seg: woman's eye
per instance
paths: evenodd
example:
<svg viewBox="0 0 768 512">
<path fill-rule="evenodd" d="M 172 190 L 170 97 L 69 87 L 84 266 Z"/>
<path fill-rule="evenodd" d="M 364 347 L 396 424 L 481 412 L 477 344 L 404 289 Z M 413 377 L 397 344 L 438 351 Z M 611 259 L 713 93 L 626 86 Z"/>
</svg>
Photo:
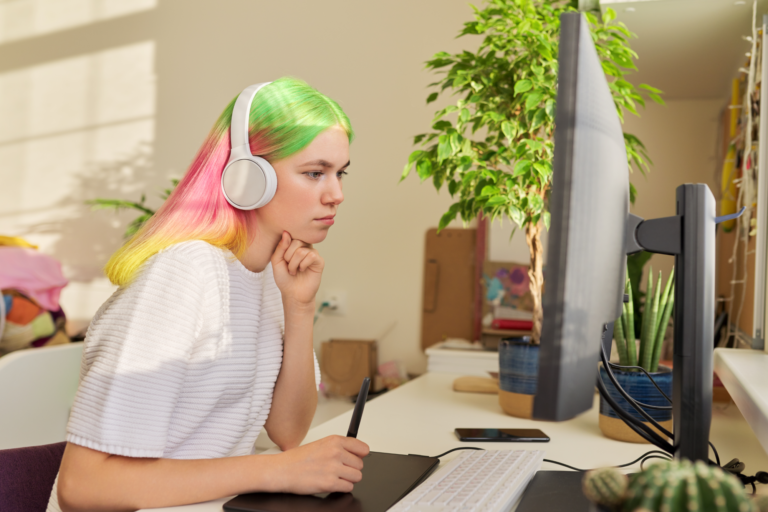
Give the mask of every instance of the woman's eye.
<svg viewBox="0 0 768 512">
<path fill-rule="evenodd" d="M 347 172 L 342 170 L 337 172 L 337 177 L 340 179 L 344 176 L 348 174 Z"/>
<path fill-rule="evenodd" d="M 323 173 L 319 171 L 313 171 L 305 173 L 309 177 L 313 179 L 317 179 L 321 177 Z"/>
</svg>

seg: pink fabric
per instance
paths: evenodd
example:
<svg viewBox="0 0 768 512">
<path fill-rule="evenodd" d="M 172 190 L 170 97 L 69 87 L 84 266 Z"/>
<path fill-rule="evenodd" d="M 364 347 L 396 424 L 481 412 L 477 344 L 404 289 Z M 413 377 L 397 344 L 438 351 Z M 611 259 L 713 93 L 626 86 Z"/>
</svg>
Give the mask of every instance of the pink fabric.
<svg viewBox="0 0 768 512">
<path fill-rule="evenodd" d="M 63 276 L 60 263 L 53 257 L 43 254 L 33 249 L 10 246 L 0 246 L 0 289 L 14 289 L 34 299 L 46 310 L 55 311 L 59 309 L 59 300 L 61 289 L 69 283 Z"/>
</svg>

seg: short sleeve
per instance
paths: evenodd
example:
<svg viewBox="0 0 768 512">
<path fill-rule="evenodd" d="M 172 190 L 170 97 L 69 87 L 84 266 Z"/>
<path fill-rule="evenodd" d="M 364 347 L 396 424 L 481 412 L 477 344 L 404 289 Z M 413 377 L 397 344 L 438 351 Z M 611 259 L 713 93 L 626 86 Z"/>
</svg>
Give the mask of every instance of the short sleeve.
<svg viewBox="0 0 768 512">
<path fill-rule="evenodd" d="M 163 457 L 171 418 L 186 377 L 189 358 L 202 326 L 205 288 L 201 273 L 185 252 L 168 250 L 155 255 L 146 262 L 129 285 L 118 290 L 101 309 L 88 331 L 85 343 L 80 384 L 67 428 L 67 441 L 106 453 L 134 457 Z"/>
</svg>

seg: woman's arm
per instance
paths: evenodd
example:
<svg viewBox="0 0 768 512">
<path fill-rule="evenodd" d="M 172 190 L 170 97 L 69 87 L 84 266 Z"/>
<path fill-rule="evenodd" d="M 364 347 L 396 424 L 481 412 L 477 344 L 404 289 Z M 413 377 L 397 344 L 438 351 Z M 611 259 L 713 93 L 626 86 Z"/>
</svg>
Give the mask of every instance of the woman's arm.
<svg viewBox="0 0 768 512">
<path fill-rule="evenodd" d="M 66 447 L 58 478 L 58 500 L 62 512 L 93 510 L 133 511 L 138 509 L 174 506 L 212 500 L 233 495 L 258 491 L 309 494 L 321 492 L 351 492 L 354 483 L 361 480 L 362 459 L 368 452 L 367 445 L 355 439 L 338 436 L 331 436 L 298 448 L 276 455 L 254 455 L 213 459 L 188 460 L 135 458 L 112 455 L 69 443 Z"/>
<path fill-rule="evenodd" d="M 317 403 L 317 391 L 315 379 L 313 344 L 313 323 L 315 308 L 315 299 L 325 262 L 315 249 L 300 240 L 293 240 L 285 231 L 271 259 L 276 283 L 281 292 L 285 316 L 285 334 L 282 366 L 275 387 L 272 405 L 265 427 L 271 440 L 284 450 L 298 446 L 306 435 L 315 412 Z"/>
<path fill-rule="evenodd" d="M 315 370 L 312 333 L 314 314 L 314 300 L 309 306 L 294 304 L 284 300 L 285 322 L 285 338 L 282 365 L 275 386 L 272 405 L 265 427 L 270 438 L 274 442 L 284 451 L 298 446 L 307 434 L 317 406 L 317 390 L 315 378 Z"/>
</svg>

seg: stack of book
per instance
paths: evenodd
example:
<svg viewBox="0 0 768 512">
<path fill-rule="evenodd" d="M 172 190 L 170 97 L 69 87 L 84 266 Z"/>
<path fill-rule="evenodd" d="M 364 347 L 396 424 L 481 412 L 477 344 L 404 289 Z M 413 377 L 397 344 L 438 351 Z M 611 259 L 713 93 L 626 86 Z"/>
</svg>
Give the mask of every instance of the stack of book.
<svg viewBox="0 0 768 512">
<path fill-rule="evenodd" d="M 457 373 L 455 374 L 489 377 L 489 372 L 499 372 L 498 352 L 483 350 L 446 348 L 444 343 L 439 343 L 427 349 L 426 353 L 428 358 L 428 371 L 440 373 Z"/>
<path fill-rule="evenodd" d="M 525 336 L 530 335 L 533 327 L 532 312 L 504 306 L 495 306 L 493 309 L 492 318 L 489 324 L 486 319 L 483 327 L 481 341 L 484 346 L 489 349 L 497 349 L 500 341 L 505 338 Z"/>
</svg>

